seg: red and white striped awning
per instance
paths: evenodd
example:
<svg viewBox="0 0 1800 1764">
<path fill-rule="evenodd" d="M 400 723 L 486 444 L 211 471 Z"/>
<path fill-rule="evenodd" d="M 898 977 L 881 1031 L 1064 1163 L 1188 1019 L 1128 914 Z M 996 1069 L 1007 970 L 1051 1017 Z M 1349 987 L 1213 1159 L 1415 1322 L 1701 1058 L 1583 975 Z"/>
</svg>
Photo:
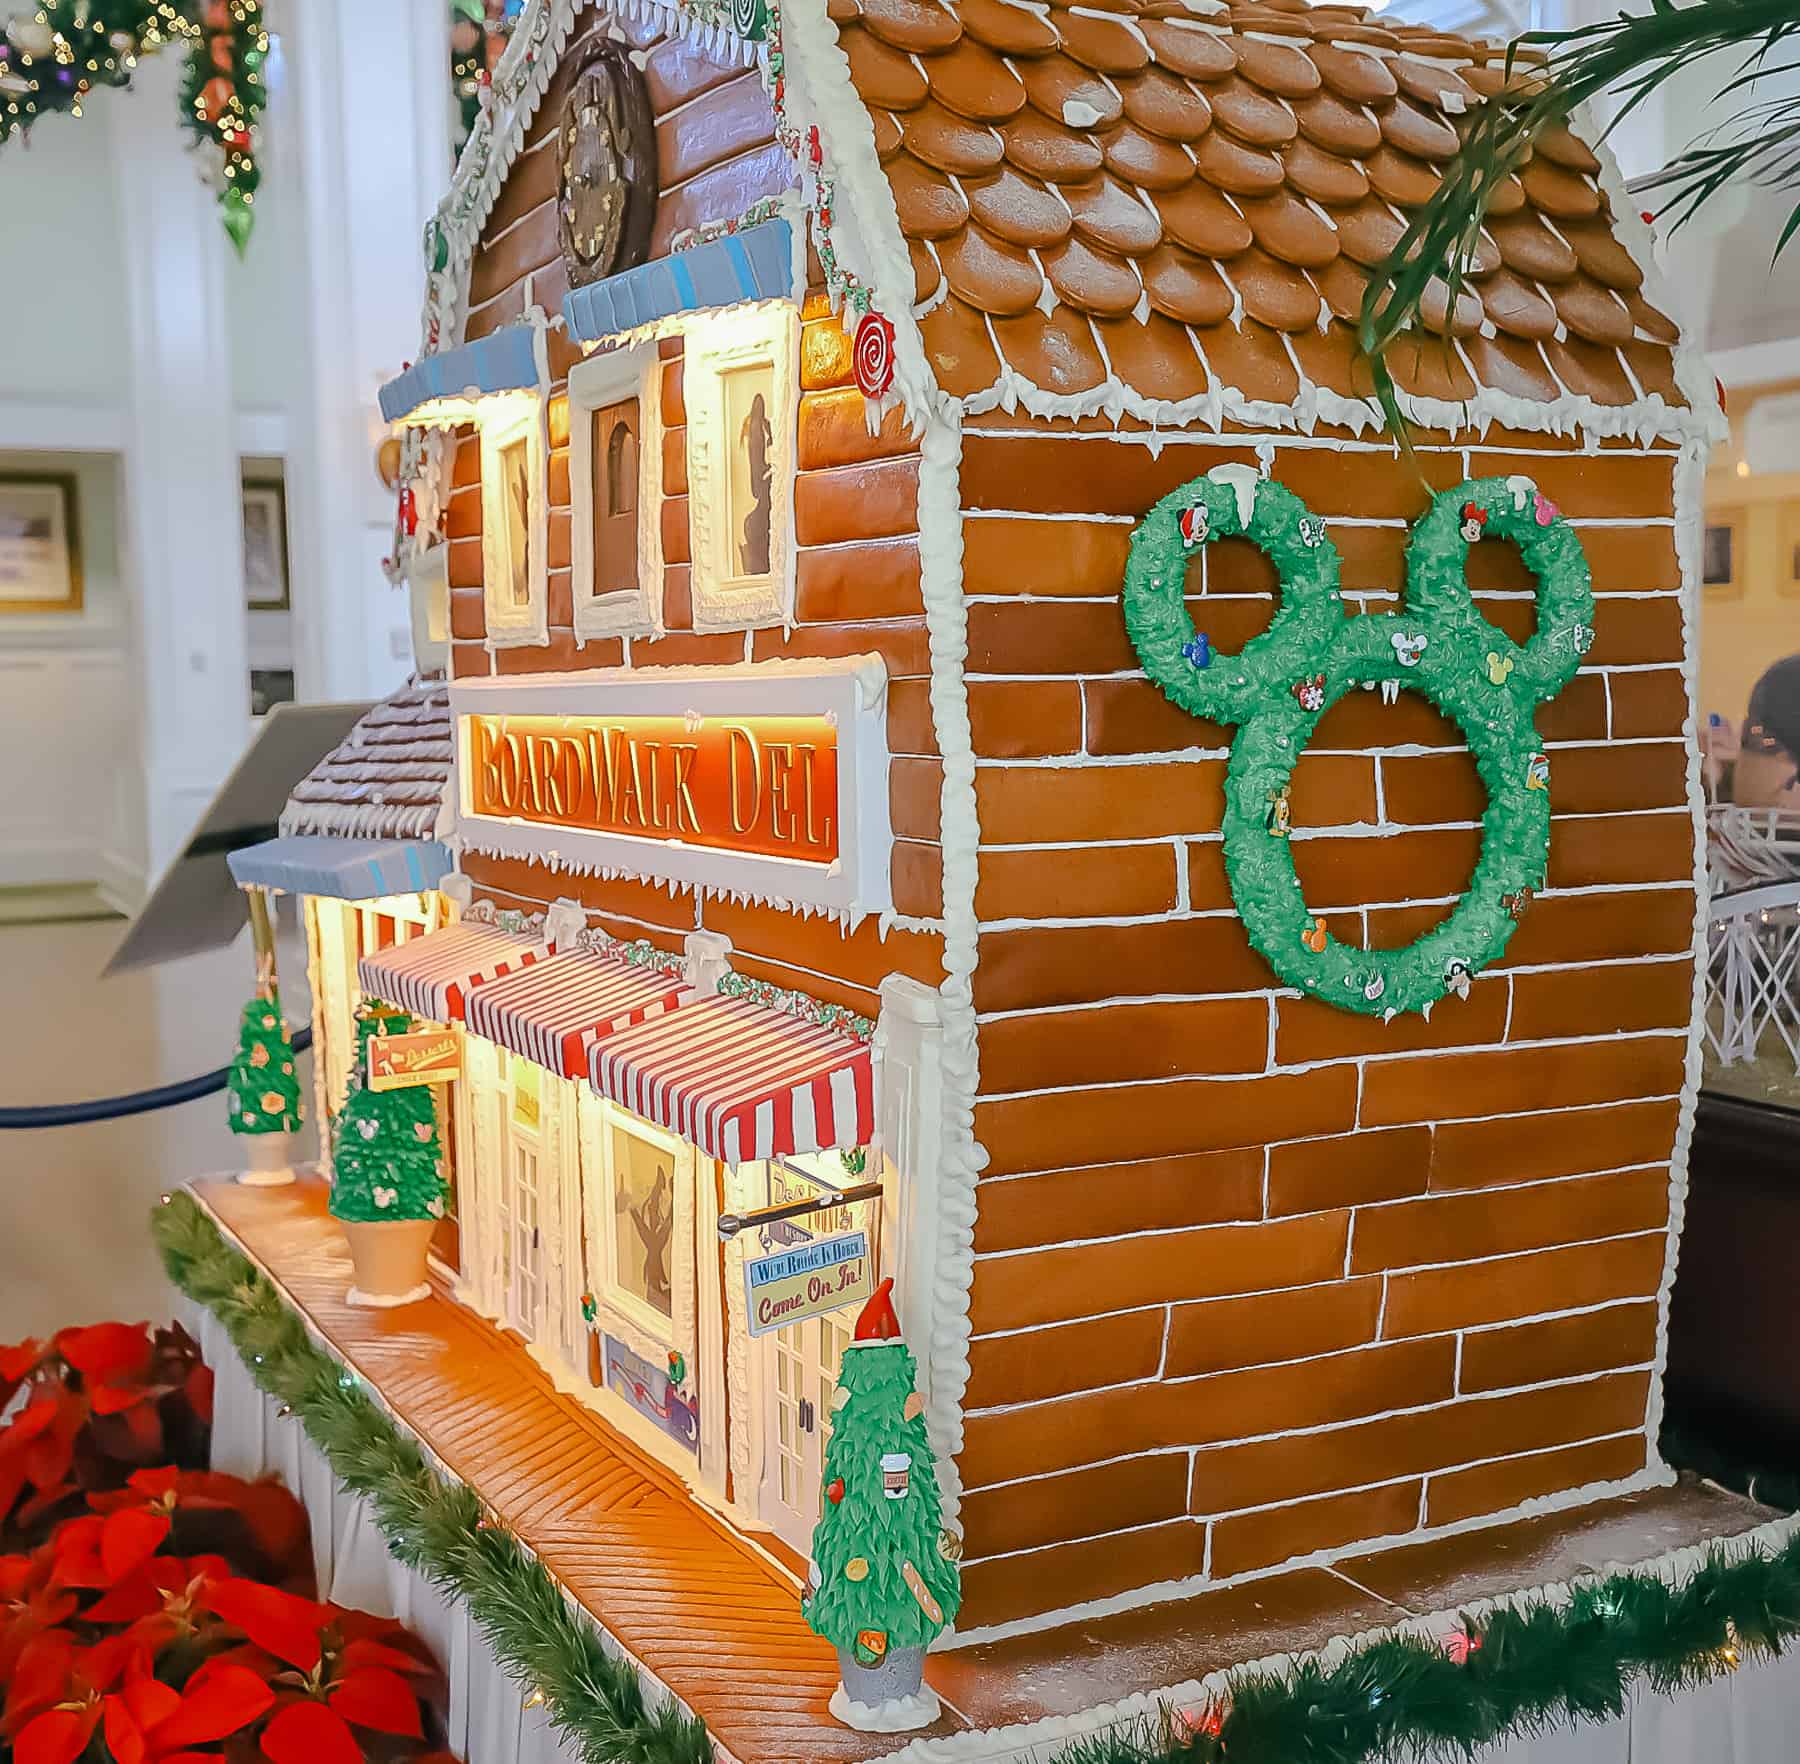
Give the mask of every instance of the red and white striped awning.
<svg viewBox="0 0 1800 1764">
<path fill-rule="evenodd" d="M 555 948 L 541 937 L 520 937 L 488 925 L 463 923 L 363 956 L 358 963 L 358 982 L 365 995 L 437 1022 L 463 1021 L 469 997 L 480 987 L 547 960 Z"/>
<path fill-rule="evenodd" d="M 870 1142 L 875 1124 L 871 1046 L 837 1030 L 820 1027 L 746 1000 L 708 996 L 595 1044 L 590 1055 L 589 1080 L 600 1095 L 670 1130 L 728 1164 L 804 1152 L 854 1148 Z"/>
<path fill-rule="evenodd" d="M 470 1030 L 553 1072 L 569 1078 L 587 1077 L 592 1049 L 606 1037 L 674 1010 L 690 989 L 682 976 L 628 963 L 612 955 L 579 950 L 558 954 L 509 976 L 477 988 L 469 998 L 466 1019 Z"/>
</svg>

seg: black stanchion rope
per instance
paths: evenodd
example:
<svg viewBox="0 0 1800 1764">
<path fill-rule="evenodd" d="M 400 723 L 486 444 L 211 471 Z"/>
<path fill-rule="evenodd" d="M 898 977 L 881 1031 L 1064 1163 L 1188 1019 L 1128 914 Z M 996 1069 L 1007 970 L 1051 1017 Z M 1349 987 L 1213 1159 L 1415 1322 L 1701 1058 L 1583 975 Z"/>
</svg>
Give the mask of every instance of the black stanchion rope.
<svg viewBox="0 0 1800 1764">
<path fill-rule="evenodd" d="M 46 1129 L 122 1118 L 176 1106 L 225 1090 L 231 1067 L 225 1066 L 182 1082 L 89 1102 L 18 1108 L 0 1108 L 0 1131 Z M 292 1033 L 292 1046 L 296 1056 L 311 1047 L 314 1033 L 309 1025 Z"/>
</svg>

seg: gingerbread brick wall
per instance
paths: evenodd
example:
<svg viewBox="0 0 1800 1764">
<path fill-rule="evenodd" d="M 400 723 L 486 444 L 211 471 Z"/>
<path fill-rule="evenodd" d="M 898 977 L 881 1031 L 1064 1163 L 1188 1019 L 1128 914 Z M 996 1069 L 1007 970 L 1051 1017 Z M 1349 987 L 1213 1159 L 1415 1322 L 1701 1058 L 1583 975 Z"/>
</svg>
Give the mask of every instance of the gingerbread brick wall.
<svg viewBox="0 0 1800 1764">
<path fill-rule="evenodd" d="M 938 839 L 939 774 L 928 703 L 929 658 L 919 585 L 916 447 L 897 417 L 872 438 L 852 379 L 848 340 L 821 298 L 803 312 L 795 506 L 798 559 L 794 630 L 699 634 L 692 630 L 681 339 L 662 343 L 664 636 L 577 643 L 573 630 L 570 453 L 566 376 L 576 353 L 552 331 L 549 476 L 548 643 L 489 652 L 484 643 L 479 443 L 471 432 L 458 445 L 449 520 L 453 677 L 619 666 L 654 667 L 880 653 L 888 666 L 895 905 L 927 926 L 880 935 L 872 919 L 847 936 L 826 920 L 634 882 L 570 876 L 521 861 L 466 855 L 462 868 L 495 904 L 533 910 L 559 897 L 579 897 L 610 932 L 678 948 L 685 933 L 702 928 L 730 936 L 738 969 L 874 1013 L 881 978 L 898 971 L 935 985 L 942 979 Z M 644 70 L 656 111 L 662 186 L 652 250 L 660 255 L 680 228 L 737 215 L 759 196 L 787 186 L 793 163 L 773 142 L 773 117 L 756 72 L 716 62 L 689 44 L 641 34 L 650 49 Z M 556 313 L 566 290 L 555 233 L 554 127 L 582 52 L 570 47 L 489 221 L 472 270 L 470 336 L 515 317 L 532 301 Z"/>
<path fill-rule="evenodd" d="M 1277 991 L 1231 904 L 1218 834 L 1230 731 L 1174 709 L 1140 671 L 1121 616 L 1120 584 L 1132 525 L 1163 494 L 1220 462 L 1257 460 L 1254 446 L 1165 440 L 1159 457 L 1094 423 L 1080 436 L 996 416 L 970 426 L 963 463 L 971 699 L 981 816 L 978 1137 L 989 1154 L 980 1192 L 965 1451 L 965 1622 L 980 1626 L 1191 1575 L 1232 1576 L 1349 1542 L 1451 1523 L 1640 1469 L 1690 1000 L 1695 906 L 1671 450 L 1612 445 L 1583 456 L 1503 432 L 1419 456 L 1434 487 L 1487 475 L 1530 474 L 1575 523 L 1595 573 L 1597 641 L 1579 677 L 1538 716 L 1553 767 L 1549 887 L 1470 997 L 1388 1025 Z M 1475 865 L 1484 795 L 1459 733 L 1422 698 L 1343 700 L 1323 721 L 1295 776 L 1295 861 L 1308 898 L 1346 941 L 1401 944 L 1447 915 Z M 1330 520 L 1350 603 L 1392 611 L 1407 526 L 1427 505 L 1417 474 L 1387 451 L 1324 436 L 1275 440 L 1271 472 Z M 1234 650 L 1271 619 L 1273 570 L 1245 541 L 1205 550 L 1191 572 L 1196 622 Z M 1512 548 L 1478 547 L 1470 573 L 1483 613 L 1521 640 L 1532 630 L 1531 582 Z"/>
</svg>

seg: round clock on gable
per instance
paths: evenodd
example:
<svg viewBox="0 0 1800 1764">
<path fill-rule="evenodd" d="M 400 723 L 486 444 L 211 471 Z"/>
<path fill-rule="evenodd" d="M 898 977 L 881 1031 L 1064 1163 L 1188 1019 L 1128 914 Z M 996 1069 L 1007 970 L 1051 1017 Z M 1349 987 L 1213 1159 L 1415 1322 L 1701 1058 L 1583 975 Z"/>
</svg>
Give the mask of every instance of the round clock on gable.
<svg viewBox="0 0 1800 1764">
<path fill-rule="evenodd" d="M 600 47 L 581 69 L 564 109 L 561 125 L 558 200 L 559 236 L 571 286 L 583 286 L 642 262 L 648 253 L 658 189 L 654 120 L 646 85 L 623 45 L 611 42 Z"/>
</svg>

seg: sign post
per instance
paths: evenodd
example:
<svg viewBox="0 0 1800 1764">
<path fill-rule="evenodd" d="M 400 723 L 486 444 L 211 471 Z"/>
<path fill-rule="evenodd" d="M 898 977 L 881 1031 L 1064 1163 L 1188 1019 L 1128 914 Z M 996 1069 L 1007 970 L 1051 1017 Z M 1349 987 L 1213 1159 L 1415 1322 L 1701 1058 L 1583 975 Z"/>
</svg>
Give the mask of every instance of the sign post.
<svg viewBox="0 0 1800 1764">
<path fill-rule="evenodd" d="M 874 1291 L 873 1264 L 867 1233 L 859 1230 L 821 1239 L 767 1256 L 745 1258 L 748 1328 L 754 1338 L 851 1305 L 862 1305 Z"/>
<path fill-rule="evenodd" d="M 450 1084 L 462 1075 L 462 1051 L 459 1033 L 453 1028 L 384 1036 L 370 1036 L 368 1043 L 368 1081 L 371 1091 L 380 1092 L 423 1085 Z"/>
</svg>

